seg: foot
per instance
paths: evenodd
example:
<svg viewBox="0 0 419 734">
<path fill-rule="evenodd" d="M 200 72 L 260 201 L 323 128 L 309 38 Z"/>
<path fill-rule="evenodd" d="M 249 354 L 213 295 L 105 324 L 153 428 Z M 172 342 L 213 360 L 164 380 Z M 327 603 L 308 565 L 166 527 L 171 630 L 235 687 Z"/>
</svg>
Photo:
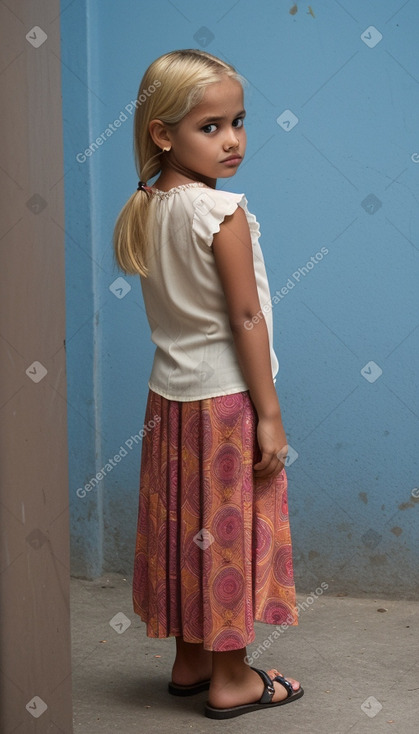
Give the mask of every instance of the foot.
<svg viewBox="0 0 419 734">
<path fill-rule="evenodd" d="M 210 684 L 208 701 L 209 705 L 218 708 L 229 708 L 258 702 L 264 691 L 264 684 L 260 676 L 247 665 L 245 670 L 234 678 L 230 678 L 229 680 L 219 681 L 212 679 Z M 275 692 L 272 698 L 272 703 L 287 699 L 287 691 L 281 683 L 277 682 L 273 682 Z M 292 678 L 286 678 L 292 685 L 294 691 L 298 691 L 300 687 L 299 682 Z M 272 680 L 276 675 L 283 675 L 276 669 L 271 669 L 266 672 Z"/>
</svg>

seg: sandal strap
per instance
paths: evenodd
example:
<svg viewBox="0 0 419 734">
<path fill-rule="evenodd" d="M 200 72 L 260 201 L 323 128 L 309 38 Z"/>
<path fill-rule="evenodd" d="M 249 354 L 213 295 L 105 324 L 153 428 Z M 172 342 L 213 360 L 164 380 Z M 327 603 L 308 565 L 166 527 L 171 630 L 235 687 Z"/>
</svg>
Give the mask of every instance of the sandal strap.
<svg viewBox="0 0 419 734">
<path fill-rule="evenodd" d="M 264 704 L 267 703 L 271 703 L 275 690 L 272 679 L 269 676 L 264 670 L 255 668 L 251 666 L 251 669 L 258 673 L 265 685 L 264 691 L 258 703 Z"/>
<path fill-rule="evenodd" d="M 273 681 L 276 681 L 282 684 L 285 689 L 286 689 L 287 693 L 287 698 L 288 698 L 293 695 L 294 691 L 293 687 L 290 681 L 288 681 L 285 677 L 278 675 L 273 678 Z"/>
</svg>

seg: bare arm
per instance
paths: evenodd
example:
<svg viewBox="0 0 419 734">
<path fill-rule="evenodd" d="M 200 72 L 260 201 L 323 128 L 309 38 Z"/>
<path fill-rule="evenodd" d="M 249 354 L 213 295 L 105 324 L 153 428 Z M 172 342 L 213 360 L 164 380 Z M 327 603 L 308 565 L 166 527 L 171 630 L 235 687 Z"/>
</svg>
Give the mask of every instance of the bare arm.
<svg viewBox="0 0 419 734">
<path fill-rule="evenodd" d="M 287 451 L 287 441 L 283 427 L 280 407 L 272 376 L 268 335 L 265 319 L 260 314 L 261 306 L 259 300 L 253 265 L 252 245 L 246 216 L 242 208 L 238 207 L 232 216 L 226 217 L 220 228 L 220 232 L 214 235 L 213 250 L 216 265 L 225 294 L 230 324 L 239 363 L 258 417 L 258 441 L 262 454 L 262 459 L 255 467 L 255 474 L 260 477 L 269 477 L 278 474 L 283 468 Z M 251 329 L 245 327 L 257 313 L 259 317 Z"/>
</svg>

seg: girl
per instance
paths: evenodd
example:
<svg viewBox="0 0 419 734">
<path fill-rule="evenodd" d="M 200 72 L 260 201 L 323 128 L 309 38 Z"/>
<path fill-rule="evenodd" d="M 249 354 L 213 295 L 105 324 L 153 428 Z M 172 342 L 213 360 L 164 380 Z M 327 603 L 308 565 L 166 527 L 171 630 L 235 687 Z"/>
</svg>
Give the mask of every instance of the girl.
<svg viewBox="0 0 419 734">
<path fill-rule="evenodd" d="M 220 719 L 287 703 L 304 695 L 298 681 L 284 678 L 276 669 L 266 672 L 247 665 L 246 645 L 255 640 L 254 620 L 272 624 L 297 624 L 287 503 L 287 480 L 284 467 L 287 445 L 274 379 L 279 365 L 273 348 L 269 289 L 259 240 L 259 226 L 244 195 L 215 190 L 217 179 L 234 176 L 244 156 L 246 144 L 242 80 L 232 66 L 201 50 L 180 50 L 160 56 L 146 71 L 139 90 L 134 126 L 136 163 L 141 182 L 119 215 L 115 229 L 114 241 L 117 263 L 126 274 L 139 273 L 152 339 L 156 346 L 144 424 L 155 426 L 143 437 L 139 509 L 133 587 L 134 610 L 146 622 L 148 637 L 176 636 L 176 653 L 169 690 L 174 695 L 188 695 L 210 689 L 205 715 Z M 152 187 L 146 183 L 159 174 Z"/>
</svg>

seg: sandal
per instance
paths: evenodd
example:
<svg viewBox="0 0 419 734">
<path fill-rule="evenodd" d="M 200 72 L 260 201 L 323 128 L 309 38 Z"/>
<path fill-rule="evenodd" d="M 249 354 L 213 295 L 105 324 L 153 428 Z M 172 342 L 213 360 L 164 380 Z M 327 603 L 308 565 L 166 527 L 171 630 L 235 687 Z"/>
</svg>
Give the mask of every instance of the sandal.
<svg viewBox="0 0 419 734">
<path fill-rule="evenodd" d="M 205 716 L 215 719 L 223 719 L 232 718 L 250 712 L 266 708 L 280 706 L 302 697 L 304 693 L 302 686 L 296 692 L 289 681 L 282 676 L 278 675 L 271 679 L 265 671 L 252 667 L 251 669 L 258 673 L 262 679 L 265 685 L 264 691 L 258 702 L 227 708 L 216 708 L 207 703 L 205 707 Z M 273 684 L 274 681 L 281 683 L 287 691 L 287 697 L 281 701 L 271 702 L 275 692 Z"/>
<path fill-rule="evenodd" d="M 168 692 L 173 695 L 180 696 L 187 696 L 194 695 L 201 692 L 209 689 L 210 683 L 210 679 L 208 679 L 192 685 L 177 684 L 171 681 L 168 684 Z"/>
</svg>

